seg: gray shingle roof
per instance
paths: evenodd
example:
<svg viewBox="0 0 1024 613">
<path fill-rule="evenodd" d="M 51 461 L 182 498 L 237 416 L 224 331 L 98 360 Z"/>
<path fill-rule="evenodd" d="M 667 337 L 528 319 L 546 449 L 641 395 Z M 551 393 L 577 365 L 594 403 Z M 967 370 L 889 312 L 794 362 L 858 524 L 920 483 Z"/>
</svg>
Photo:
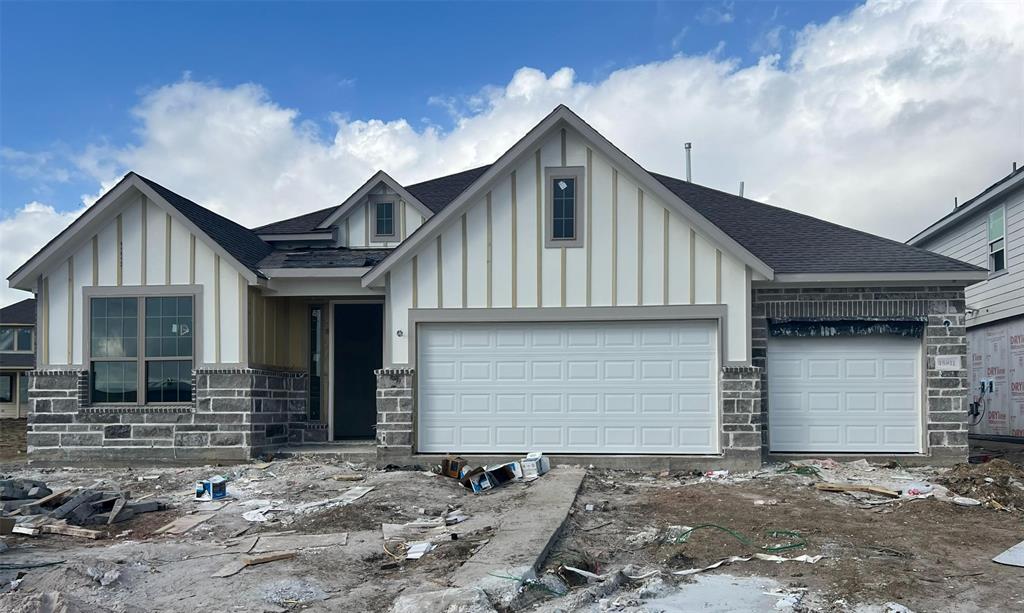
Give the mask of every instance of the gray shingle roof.
<svg viewBox="0 0 1024 613">
<path fill-rule="evenodd" d="M 390 253 L 392 249 L 354 249 L 343 247 L 331 248 L 307 248 L 291 250 L 277 250 L 265 257 L 260 263 L 260 268 L 265 269 L 296 268 L 340 268 L 373 266 L 382 260 Z"/>
<path fill-rule="evenodd" d="M 406 187 L 407 191 L 435 213 L 443 209 L 485 172 L 492 165 L 487 165 L 415 184 Z"/>
<path fill-rule="evenodd" d="M 663 175 L 651 173 L 662 184 L 778 273 L 875 273 L 908 272 L 974 272 L 983 270 L 975 266 L 922 249 L 791 211 Z"/>
<path fill-rule="evenodd" d="M 321 223 L 339 207 L 336 205 L 308 213 L 262 226 L 252 229 L 258 234 L 264 235 L 275 234 L 284 234 L 305 233 L 317 230 L 320 223 Z"/>
<path fill-rule="evenodd" d="M 36 322 L 36 302 L 34 298 L 28 298 L 0 309 L 0 323 L 7 324 L 25 324 L 34 325 Z"/>
<path fill-rule="evenodd" d="M 258 273 L 259 262 L 273 251 L 272 247 L 262 240 L 252 231 L 170 190 L 143 176 L 133 173 L 153 189 L 170 204 L 216 242 L 233 257 L 253 272 Z"/>
</svg>

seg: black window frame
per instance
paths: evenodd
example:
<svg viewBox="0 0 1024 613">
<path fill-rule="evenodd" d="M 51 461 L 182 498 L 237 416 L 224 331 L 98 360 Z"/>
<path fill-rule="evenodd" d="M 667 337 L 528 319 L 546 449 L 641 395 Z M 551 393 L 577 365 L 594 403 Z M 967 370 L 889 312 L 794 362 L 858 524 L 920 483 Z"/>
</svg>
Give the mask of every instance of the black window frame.
<svg viewBox="0 0 1024 613">
<path fill-rule="evenodd" d="M 200 311 L 202 303 L 200 294 L 185 292 L 162 292 L 154 294 L 128 294 L 124 295 L 108 294 L 86 296 L 89 311 L 85 322 L 84 339 L 86 351 L 86 362 L 89 368 L 89 381 L 88 398 L 91 405 L 139 406 L 179 406 L 194 403 L 193 377 L 200 350 Z M 94 326 L 96 322 L 95 310 L 96 300 L 112 300 L 135 302 L 135 355 L 96 355 L 93 344 Z M 180 343 L 176 343 L 174 355 L 154 355 L 147 347 L 147 341 L 163 341 L 164 336 L 148 337 L 148 317 L 155 308 L 150 306 L 149 301 L 173 299 L 177 306 L 183 298 L 189 301 L 189 313 L 181 315 L 188 318 L 191 328 L 185 336 L 189 337 L 188 348 L 191 355 L 183 355 L 178 350 Z M 123 399 L 118 400 L 98 399 L 95 388 L 97 372 L 97 363 L 112 363 L 131 364 L 134 369 L 135 400 Z M 156 363 L 165 364 L 179 362 L 179 370 L 177 380 L 187 382 L 187 397 L 169 400 L 149 401 L 150 365 Z M 187 377 L 181 377 L 180 366 L 181 362 L 189 362 Z M 131 338 L 122 327 L 123 340 Z M 174 319 L 178 318 L 176 305 Z M 153 318 L 160 319 L 162 314 Z"/>
</svg>

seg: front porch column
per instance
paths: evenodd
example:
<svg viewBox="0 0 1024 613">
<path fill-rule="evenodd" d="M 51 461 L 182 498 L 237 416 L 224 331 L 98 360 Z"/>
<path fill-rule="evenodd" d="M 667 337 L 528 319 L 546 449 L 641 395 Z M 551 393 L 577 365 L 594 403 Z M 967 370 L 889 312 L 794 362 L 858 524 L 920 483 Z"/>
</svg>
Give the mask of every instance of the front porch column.
<svg viewBox="0 0 1024 613">
<path fill-rule="evenodd" d="M 377 378 L 377 396 L 376 400 L 377 414 L 376 436 L 378 453 L 378 459 L 408 457 L 413 454 L 415 403 L 414 397 L 415 383 L 415 370 L 407 368 L 401 369 L 382 369 L 374 371 Z"/>
</svg>

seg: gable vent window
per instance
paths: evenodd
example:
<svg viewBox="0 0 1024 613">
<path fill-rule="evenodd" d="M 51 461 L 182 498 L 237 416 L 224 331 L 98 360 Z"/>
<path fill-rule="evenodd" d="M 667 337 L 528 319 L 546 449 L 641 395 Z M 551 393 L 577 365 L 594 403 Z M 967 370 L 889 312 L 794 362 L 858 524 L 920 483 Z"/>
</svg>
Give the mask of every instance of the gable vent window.
<svg viewBox="0 0 1024 613">
<path fill-rule="evenodd" d="M 1003 207 L 990 213 L 988 221 L 989 265 L 989 269 L 991 273 L 998 273 L 1006 270 L 1005 229 L 1005 212 Z"/>
<path fill-rule="evenodd" d="M 395 206 L 395 202 L 391 200 L 378 200 L 373 203 L 373 230 L 371 239 L 375 241 L 386 241 L 396 239 Z"/>
<path fill-rule="evenodd" d="M 546 246 L 555 248 L 560 247 L 579 247 L 583 245 L 583 227 L 584 197 L 583 190 L 585 169 L 581 167 L 546 168 L 547 187 L 546 192 Z"/>
</svg>

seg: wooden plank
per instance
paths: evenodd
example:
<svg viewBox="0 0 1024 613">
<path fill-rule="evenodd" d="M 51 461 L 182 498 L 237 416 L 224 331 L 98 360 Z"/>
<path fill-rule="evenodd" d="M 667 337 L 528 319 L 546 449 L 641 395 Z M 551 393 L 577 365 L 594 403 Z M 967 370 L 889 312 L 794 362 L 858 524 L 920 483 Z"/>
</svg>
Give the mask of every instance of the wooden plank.
<svg viewBox="0 0 1024 613">
<path fill-rule="evenodd" d="M 105 533 L 98 531 L 73 526 L 49 524 L 39 527 L 43 534 L 54 534 L 66 536 L 81 537 L 95 540 L 105 538 Z"/>
<path fill-rule="evenodd" d="M 52 502 L 59 505 L 62 500 L 68 495 L 77 490 L 79 488 L 67 488 L 61 491 L 54 492 L 49 495 L 39 499 L 33 504 L 37 506 L 44 506 Z"/>
<path fill-rule="evenodd" d="M 898 498 L 901 494 L 896 491 L 878 486 L 858 484 L 820 483 L 816 483 L 815 488 L 821 491 L 836 492 L 844 493 L 847 492 L 863 492 L 893 498 Z"/>
<path fill-rule="evenodd" d="M 214 517 L 215 513 L 201 513 L 193 515 L 178 518 L 155 531 L 154 534 L 161 534 L 165 533 L 174 534 L 183 534 L 204 522 Z"/>
<path fill-rule="evenodd" d="M 212 576 L 220 578 L 233 576 L 242 570 L 247 567 L 271 562 L 281 560 L 293 558 L 298 554 L 294 551 L 287 551 L 249 557 L 247 556 L 237 558 L 226 564 Z"/>
<path fill-rule="evenodd" d="M 40 528 L 30 528 L 30 527 L 15 525 L 12 530 L 12 533 L 33 536 L 40 534 Z"/>
<path fill-rule="evenodd" d="M 118 515 L 122 510 L 127 502 L 125 498 L 120 498 L 115 501 L 108 518 L 107 523 L 109 526 L 115 522 Z"/>
</svg>

